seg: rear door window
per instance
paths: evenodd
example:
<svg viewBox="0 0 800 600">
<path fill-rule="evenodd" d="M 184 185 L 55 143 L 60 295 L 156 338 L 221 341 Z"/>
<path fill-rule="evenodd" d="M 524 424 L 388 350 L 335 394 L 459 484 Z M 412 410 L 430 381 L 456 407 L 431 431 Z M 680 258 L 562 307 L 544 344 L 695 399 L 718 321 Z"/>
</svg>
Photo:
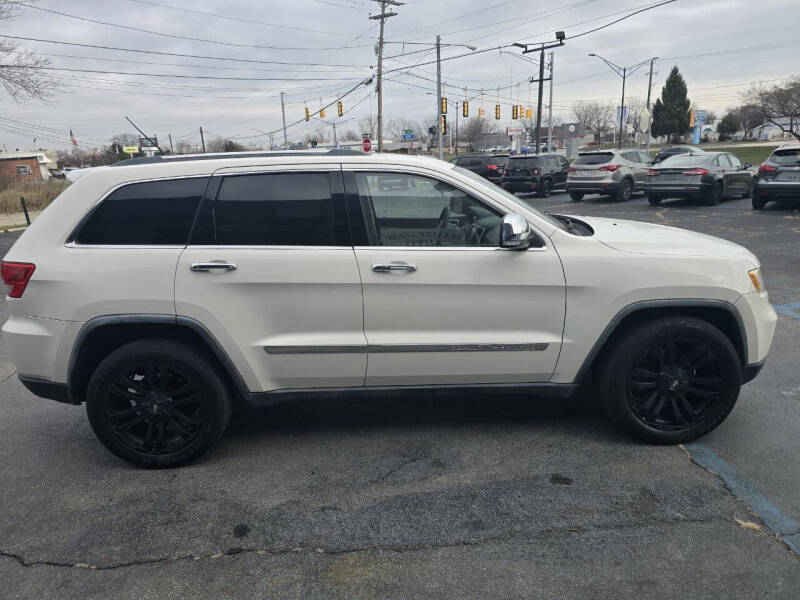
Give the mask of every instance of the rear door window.
<svg viewBox="0 0 800 600">
<path fill-rule="evenodd" d="M 337 239 L 330 175 L 326 172 L 311 173 L 268 173 L 227 176 L 223 178 L 214 204 L 213 220 L 217 245 L 300 246 L 331 246 L 343 241 Z"/>
<path fill-rule="evenodd" d="M 78 244 L 91 245 L 183 245 L 187 243 L 196 212 L 208 182 L 208 177 L 189 178 L 135 183 L 123 186 L 106 197 L 88 217 L 72 240 Z"/>
<path fill-rule="evenodd" d="M 613 160 L 614 154 L 610 152 L 608 153 L 580 153 L 574 162 L 575 165 L 594 165 L 605 164 Z"/>
</svg>

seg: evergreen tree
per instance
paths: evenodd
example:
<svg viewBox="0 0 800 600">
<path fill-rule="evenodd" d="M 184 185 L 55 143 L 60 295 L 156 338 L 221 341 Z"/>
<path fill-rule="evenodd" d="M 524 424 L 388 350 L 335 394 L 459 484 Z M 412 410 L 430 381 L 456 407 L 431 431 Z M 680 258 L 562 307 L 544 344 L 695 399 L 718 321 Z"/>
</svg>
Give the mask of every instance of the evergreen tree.
<svg viewBox="0 0 800 600">
<path fill-rule="evenodd" d="M 717 125 L 717 130 L 720 135 L 725 136 L 730 136 L 736 133 L 740 129 L 741 123 L 738 117 L 732 112 L 728 112 Z"/>
<path fill-rule="evenodd" d="M 653 107 L 651 132 L 655 137 L 664 135 L 673 137 L 685 134 L 689 128 L 690 118 L 690 102 L 687 96 L 687 87 L 683 77 L 679 72 L 678 67 L 674 65 L 662 89 L 661 98 L 657 99 Z"/>
</svg>

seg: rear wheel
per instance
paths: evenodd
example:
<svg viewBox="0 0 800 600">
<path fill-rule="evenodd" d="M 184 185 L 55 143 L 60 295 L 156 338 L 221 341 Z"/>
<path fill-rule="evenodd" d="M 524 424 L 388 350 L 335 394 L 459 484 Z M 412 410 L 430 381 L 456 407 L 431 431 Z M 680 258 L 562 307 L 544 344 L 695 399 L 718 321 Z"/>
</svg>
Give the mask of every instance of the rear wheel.
<svg viewBox="0 0 800 600">
<path fill-rule="evenodd" d="M 769 199 L 767 196 L 763 196 L 754 191 L 752 198 L 752 206 L 754 210 L 763 210 L 765 207 Z"/>
<path fill-rule="evenodd" d="M 100 363 L 90 380 L 87 392 L 87 413 L 93 430 L 102 443 L 114 454 L 136 465 L 151 468 L 176 467 L 191 461 L 212 446 L 226 429 L 231 416 L 231 401 L 226 384 L 214 365 L 204 356 L 182 344 L 163 339 L 134 341 L 116 350 Z"/>
<path fill-rule="evenodd" d="M 711 192 L 705 199 L 704 204 L 711 206 L 717 205 L 722 201 L 723 197 L 723 184 L 720 182 L 713 187 Z"/>
<path fill-rule="evenodd" d="M 577 202 L 583 201 L 582 200 L 584 196 L 584 194 L 583 193 L 575 192 L 570 192 L 569 194 L 572 201 Z"/>
<path fill-rule="evenodd" d="M 630 199 L 632 195 L 633 188 L 633 184 L 631 180 L 627 179 L 623 179 L 617 191 L 613 196 L 614 200 L 619 202 L 631 200 Z"/>
<path fill-rule="evenodd" d="M 633 329 L 620 339 L 601 366 L 598 385 L 604 409 L 613 422 L 638 438 L 655 443 L 681 443 L 697 438 L 717 427 L 732 410 L 738 398 L 742 371 L 739 356 L 729 339 L 717 328 L 702 320 L 689 317 L 670 317 L 656 320 Z"/>
<path fill-rule="evenodd" d="M 539 197 L 550 197 L 552 190 L 552 181 L 549 179 L 543 179 L 538 186 L 537 193 Z"/>
<path fill-rule="evenodd" d="M 653 206 L 657 206 L 661 204 L 662 200 L 662 197 L 656 195 L 648 194 L 647 197 L 649 204 Z"/>
</svg>

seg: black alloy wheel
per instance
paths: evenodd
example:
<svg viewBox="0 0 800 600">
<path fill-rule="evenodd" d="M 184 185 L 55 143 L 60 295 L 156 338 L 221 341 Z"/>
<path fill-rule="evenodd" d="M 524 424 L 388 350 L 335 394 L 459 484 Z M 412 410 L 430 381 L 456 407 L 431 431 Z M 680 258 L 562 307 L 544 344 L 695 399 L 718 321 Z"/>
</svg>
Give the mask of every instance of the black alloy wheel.
<svg viewBox="0 0 800 600">
<path fill-rule="evenodd" d="M 633 184 L 630 180 L 626 178 L 621 181 L 620 186 L 615 196 L 616 201 L 626 202 L 631 199 L 633 188 Z"/>
<path fill-rule="evenodd" d="M 231 405 L 227 387 L 214 364 L 205 356 L 182 344 L 168 340 L 143 340 L 127 344 L 116 350 L 103 360 L 92 375 L 87 392 L 87 413 L 96 435 L 109 450 L 122 458 L 140 466 L 159 468 L 179 466 L 191 460 L 209 448 L 223 433 L 230 419 Z"/>
<path fill-rule="evenodd" d="M 691 428 L 705 419 L 712 405 L 722 399 L 723 375 L 718 359 L 707 344 L 696 339 L 675 337 L 661 339 L 645 351 L 629 374 L 627 384 L 627 396 L 631 410 L 645 424 L 656 429 L 667 431 L 677 431 Z"/>
<path fill-rule="evenodd" d="M 540 182 L 538 190 L 538 196 L 545 198 L 550 196 L 552 191 L 552 183 L 550 179 L 545 178 Z"/>
</svg>

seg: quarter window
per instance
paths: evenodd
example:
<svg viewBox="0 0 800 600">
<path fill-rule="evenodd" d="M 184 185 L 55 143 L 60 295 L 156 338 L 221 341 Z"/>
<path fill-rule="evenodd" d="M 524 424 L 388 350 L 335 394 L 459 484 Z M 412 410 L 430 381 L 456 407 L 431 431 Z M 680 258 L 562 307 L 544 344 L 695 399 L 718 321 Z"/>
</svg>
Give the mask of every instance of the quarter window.
<svg viewBox="0 0 800 600">
<path fill-rule="evenodd" d="M 203 177 L 138 183 L 127 185 L 112 192 L 89 216 L 74 239 L 78 244 L 107 245 L 186 245 L 195 214 L 209 178 Z"/>
<path fill-rule="evenodd" d="M 329 173 L 277 173 L 227 176 L 223 180 L 213 208 L 216 233 L 216 244 L 225 245 L 335 246 L 335 233 L 333 207 Z"/>
<path fill-rule="evenodd" d="M 502 214 L 448 183 L 417 175 L 381 172 L 356 174 L 361 210 L 365 218 L 369 245 L 377 246 L 459 247 L 478 246 L 498 246 Z"/>
<path fill-rule="evenodd" d="M 727 167 L 731 166 L 730 160 L 729 160 L 727 155 L 723 154 L 717 157 L 716 162 L 717 165 L 723 167 Z"/>
</svg>

